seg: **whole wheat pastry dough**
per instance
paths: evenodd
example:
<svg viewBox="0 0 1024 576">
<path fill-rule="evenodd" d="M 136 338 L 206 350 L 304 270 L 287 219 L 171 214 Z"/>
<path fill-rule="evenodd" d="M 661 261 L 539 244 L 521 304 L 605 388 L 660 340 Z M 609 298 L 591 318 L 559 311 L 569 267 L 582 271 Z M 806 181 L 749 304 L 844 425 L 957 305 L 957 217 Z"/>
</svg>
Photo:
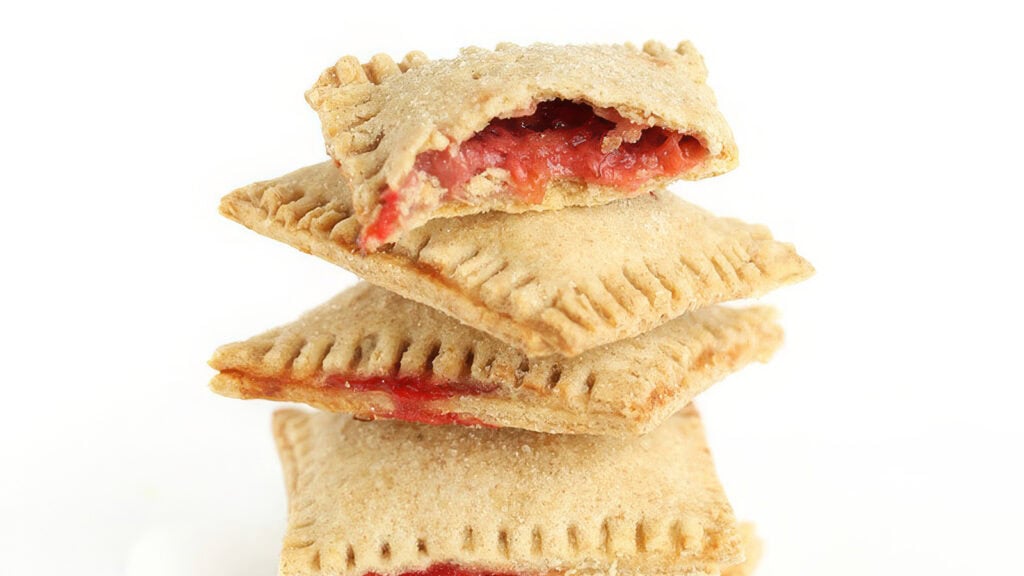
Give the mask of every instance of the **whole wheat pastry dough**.
<svg viewBox="0 0 1024 576">
<path fill-rule="evenodd" d="M 370 251 L 433 218 L 491 211 L 519 212 L 598 204 L 648 191 L 678 178 L 697 179 L 729 171 L 737 164 L 737 152 L 730 129 L 716 107 L 716 98 L 705 82 L 707 73 L 702 57 L 688 41 L 673 49 L 652 41 L 639 49 L 631 45 L 500 45 L 494 50 L 467 47 L 455 59 L 431 60 L 415 51 L 398 63 L 382 53 L 363 63 L 348 55 L 326 70 L 306 97 L 320 116 L 328 151 L 354 191 L 354 212 L 364 227 L 359 242 Z"/>
<path fill-rule="evenodd" d="M 745 558 L 741 563 L 729 566 L 722 569 L 721 576 L 751 576 L 754 572 L 761 558 L 763 544 L 756 532 L 756 527 L 751 523 L 745 522 L 740 524 L 739 530 Z"/>
<path fill-rule="evenodd" d="M 715 216 L 662 190 L 607 205 L 511 215 L 496 212 L 434 221 L 405 235 L 399 242 L 376 253 L 362 255 L 355 242 L 359 224 L 353 214 L 352 196 L 330 162 L 304 168 L 279 178 L 240 188 L 222 199 L 221 213 L 256 231 L 343 266 L 375 284 L 432 307 L 516 347 L 533 357 L 560 353 L 569 357 L 600 345 L 640 334 L 688 311 L 714 303 L 755 296 L 809 276 L 814 270 L 790 245 L 775 241 L 765 227 Z"/>
<path fill-rule="evenodd" d="M 734 309 L 712 306 L 685 315 L 633 339 L 616 342 L 567 359 L 558 356 L 529 360 L 524 354 L 437 311 L 364 282 L 344 292 L 290 324 L 218 349 L 210 364 L 221 372 L 211 382 L 212 389 L 226 396 L 300 402 L 331 411 L 353 413 L 362 418 L 391 418 L 432 423 L 453 423 L 523 428 L 542 432 L 625 435 L 646 433 L 720 378 L 750 362 L 767 360 L 782 340 L 782 331 L 769 308 Z"/>
<path fill-rule="evenodd" d="M 718 481 L 697 413 L 689 407 L 648 435 L 629 439 L 576 435 L 549 435 L 511 429 L 470 429 L 448 426 L 427 426 L 394 421 L 361 422 L 343 415 L 286 410 L 275 413 L 274 426 L 288 494 L 289 518 L 279 568 L 282 576 L 401 574 L 443 565 L 502 574 L 592 574 L 662 576 L 718 574 L 718 567 L 742 562 L 744 553 L 733 512 Z"/>
</svg>

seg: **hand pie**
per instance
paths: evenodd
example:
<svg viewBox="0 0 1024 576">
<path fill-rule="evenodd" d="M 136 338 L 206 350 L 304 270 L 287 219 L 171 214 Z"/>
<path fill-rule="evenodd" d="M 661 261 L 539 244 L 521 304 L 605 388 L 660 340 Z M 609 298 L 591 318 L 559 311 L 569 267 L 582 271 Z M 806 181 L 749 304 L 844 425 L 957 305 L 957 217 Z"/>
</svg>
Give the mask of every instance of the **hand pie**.
<svg viewBox="0 0 1024 576">
<path fill-rule="evenodd" d="M 495 51 L 469 47 L 452 60 L 429 60 L 420 52 L 409 53 L 399 65 L 382 53 L 364 64 L 349 55 L 325 71 L 306 98 L 320 116 L 328 150 L 354 192 L 353 212 L 362 226 L 356 243 L 369 252 L 434 218 L 492 211 L 516 212 L 598 204 L 643 193 L 678 178 L 697 179 L 726 172 L 736 166 L 737 154 L 731 132 L 716 107 L 715 96 L 705 82 L 707 73 L 701 55 L 686 41 L 674 50 L 650 41 L 641 50 L 629 45 L 499 45 Z"/>
<path fill-rule="evenodd" d="M 343 415 L 286 410 L 275 413 L 274 430 L 284 471 L 290 513 L 278 572 L 283 576 L 346 575 L 491 576 L 571 574 L 664 575 L 718 575 L 719 568 L 743 561 L 742 541 L 730 506 L 717 478 L 697 412 L 687 408 L 646 436 L 627 439 L 574 435 L 549 435 L 511 429 L 470 429 L 389 421 L 361 422 Z"/>
<path fill-rule="evenodd" d="M 356 244 L 359 223 L 353 215 L 352 197 L 333 165 L 324 163 L 236 190 L 222 200 L 221 213 L 256 231 L 343 266 L 372 283 L 439 310 L 472 327 L 511 344 L 531 357 L 560 353 L 569 357 L 600 345 L 640 334 L 688 311 L 722 301 L 755 296 L 809 276 L 814 270 L 790 245 L 773 240 L 767 228 L 715 216 L 662 190 L 601 206 L 511 215 L 495 212 L 457 218 L 435 220 L 403 236 L 402 240 L 376 253 L 362 254 Z"/>
<path fill-rule="evenodd" d="M 221 346 L 210 362 L 220 372 L 210 384 L 215 391 L 226 396 L 300 402 L 331 411 L 352 413 L 364 419 L 389 418 L 437 424 L 458 424 L 524 428 L 541 432 L 627 435 L 648 432 L 720 378 L 754 360 L 766 361 L 782 340 L 782 329 L 772 321 L 773 312 L 766 308 L 734 309 L 712 306 L 686 314 L 636 338 L 613 343 L 569 359 L 556 356 L 531 360 L 510 346 L 470 328 L 441 313 L 364 282 L 348 290 L 294 322 L 242 342 Z"/>
</svg>

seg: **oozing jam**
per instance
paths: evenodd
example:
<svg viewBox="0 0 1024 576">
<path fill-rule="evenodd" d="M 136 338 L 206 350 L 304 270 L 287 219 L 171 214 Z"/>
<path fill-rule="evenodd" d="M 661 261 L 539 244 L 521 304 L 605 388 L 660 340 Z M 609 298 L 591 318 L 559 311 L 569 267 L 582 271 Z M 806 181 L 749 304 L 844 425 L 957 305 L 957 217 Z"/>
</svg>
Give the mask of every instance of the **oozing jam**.
<svg viewBox="0 0 1024 576">
<path fill-rule="evenodd" d="M 507 573 L 491 571 L 461 567 L 455 564 L 448 563 L 434 564 L 424 570 L 404 572 L 397 576 L 522 576 L 521 574 L 515 573 Z M 378 574 L 370 571 L 363 576 L 381 576 Z"/>
<path fill-rule="evenodd" d="M 401 186 L 385 190 L 380 197 L 381 209 L 376 219 L 364 231 L 360 242 L 374 244 L 385 241 L 400 223 L 404 191 L 418 187 L 420 172 L 434 177 L 448 192 L 448 197 L 458 198 L 473 177 L 492 167 L 506 169 L 511 181 L 510 191 L 526 203 L 538 203 L 543 200 L 545 187 L 552 178 L 571 178 L 587 183 L 613 186 L 627 193 L 634 191 L 644 182 L 657 177 L 678 175 L 694 167 L 706 157 L 706 150 L 695 138 L 658 127 L 642 127 L 625 120 L 612 110 L 595 111 L 590 105 L 561 100 L 538 103 L 534 114 L 513 118 L 492 120 L 489 125 L 466 141 L 443 150 L 423 152 L 417 157 L 413 171 Z"/>
<path fill-rule="evenodd" d="M 379 410 L 365 416 L 374 418 L 393 419 L 430 424 L 453 424 L 492 427 L 472 416 L 440 410 L 430 403 L 455 397 L 485 394 L 493 391 L 494 387 L 476 383 L 457 383 L 445 380 L 404 376 L 360 377 L 348 377 L 344 375 L 328 375 L 319 379 L 299 380 L 284 378 L 256 377 L 248 374 L 237 373 L 248 384 L 244 395 L 251 397 L 281 400 L 291 400 L 287 391 L 304 388 L 314 389 L 326 396 L 346 391 L 387 394 L 392 406 L 390 410 Z M 230 374 L 234 371 L 223 371 Z"/>
<path fill-rule="evenodd" d="M 426 405 L 433 401 L 449 399 L 455 396 L 477 395 L 491 392 L 495 388 L 476 384 L 469 385 L 434 379 L 403 376 L 396 377 L 352 378 L 336 375 L 329 375 L 324 380 L 323 386 L 329 388 L 342 388 L 349 390 L 383 393 L 388 395 L 393 407 L 390 412 L 374 414 L 380 417 L 431 424 L 452 424 L 488 426 L 478 419 L 457 413 L 445 412 L 429 409 Z"/>
</svg>

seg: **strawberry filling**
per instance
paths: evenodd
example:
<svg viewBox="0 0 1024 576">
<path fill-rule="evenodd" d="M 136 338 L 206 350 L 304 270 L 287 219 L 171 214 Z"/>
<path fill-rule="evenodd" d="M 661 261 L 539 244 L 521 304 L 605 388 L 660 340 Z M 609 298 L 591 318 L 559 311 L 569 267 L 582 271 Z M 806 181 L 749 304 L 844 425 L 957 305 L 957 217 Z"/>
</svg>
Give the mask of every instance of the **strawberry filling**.
<svg viewBox="0 0 1024 576">
<path fill-rule="evenodd" d="M 459 396 L 470 396 L 491 393 L 495 387 L 479 383 L 460 383 L 427 377 L 403 376 L 356 377 L 334 374 L 315 379 L 301 380 L 287 378 L 257 377 L 246 374 L 239 374 L 249 384 L 245 392 L 254 397 L 287 401 L 296 399 L 289 393 L 303 388 L 316 391 L 319 396 L 341 396 L 347 393 L 362 393 L 385 394 L 391 402 L 391 410 L 378 410 L 362 415 L 374 418 L 394 419 L 435 425 L 452 424 L 471 426 L 490 426 L 474 417 L 441 409 L 435 403 Z"/>
<path fill-rule="evenodd" d="M 424 570 L 403 572 L 396 576 L 523 576 L 519 573 L 511 572 L 501 572 L 461 567 L 455 564 L 447 563 L 433 564 Z M 381 576 L 381 575 L 370 571 L 363 576 Z"/>
<path fill-rule="evenodd" d="M 374 415 L 379 417 L 431 424 L 485 425 L 477 419 L 456 413 L 439 411 L 428 407 L 429 403 L 458 396 L 478 395 L 492 391 L 493 387 L 473 384 L 468 385 L 430 378 L 409 377 L 349 378 L 335 375 L 325 377 L 323 386 L 329 388 L 381 393 L 388 395 L 393 407 L 390 412 Z"/>
<path fill-rule="evenodd" d="M 489 125 L 466 141 L 442 150 L 424 152 L 418 155 L 412 173 L 398 188 L 387 188 L 380 197 L 381 208 L 376 219 L 363 231 L 362 243 L 379 244 L 385 242 L 400 225 L 408 191 L 414 191 L 420 184 L 420 173 L 434 178 L 447 192 L 445 199 L 459 199 L 470 179 L 490 168 L 501 168 L 508 172 L 511 183 L 509 191 L 523 202 L 536 203 L 543 202 L 545 187 L 552 178 L 562 178 L 619 188 L 627 195 L 652 178 L 680 175 L 705 160 L 708 151 L 693 137 L 657 127 L 640 126 L 625 119 L 613 110 L 593 108 L 585 104 L 562 100 L 540 102 L 532 114 L 514 118 L 492 120 Z"/>
</svg>

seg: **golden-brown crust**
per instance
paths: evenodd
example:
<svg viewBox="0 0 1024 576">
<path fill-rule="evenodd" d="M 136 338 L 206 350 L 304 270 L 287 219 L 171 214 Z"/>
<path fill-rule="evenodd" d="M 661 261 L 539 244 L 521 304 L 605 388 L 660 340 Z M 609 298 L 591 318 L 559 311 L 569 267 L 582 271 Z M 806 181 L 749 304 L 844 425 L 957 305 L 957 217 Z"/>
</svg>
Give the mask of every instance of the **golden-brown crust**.
<svg viewBox="0 0 1024 576">
<path fill-rule="evenodd" d="M 717 217 L 663 190 L 603 206 L 511 215 L 494 212 L 467 217 L 432 221 L 380 252 L 362 255 L 355 245 L 359 224 L 353 215 L 351 195 L 332 164 L 324 163 L 236 190 L 222 200 L 221 213 L 258 232 L 343 266 L 377 285 L 440 310 L 535 357 L 559 353 L 570 357 L 597 346 L 640 334 L 690 310 L 728 300 L 752 297 L 810 276 L 814 270 L 790 245 L 775 241 L 765 227 Z"/>
<path fill-rule="evenodd" d="M 737 564 L 723 568 L 721 572 L 721 576 L 751 576 L 754 572 L 761 558 L 763 545 L 756 532 L 756 527 L 751 523 L 745 522 L 740 524 L 739 529 L 740 537 L 744 551 L 744 560 Z"/>
<path fill-rule="evenodd" d="M 686 314 L 633 339 L 616 342 L 568 359 L 556 356 L 530 360 L 523 353 L 430 308 L 364 282 L 344 292 L 290 324 L 218 349 L 209 364 L 221 372 L 210 384 L 216 392 L 230 397 L 302 402 L 331 411 L 346 412 L 365 417 L 396 417 L 394 400 L 382 392 L 348 387 L 341 382 L 363 382 L 379 379 L 426 381 L 464 392 L 417 399 L 417 409 L 426 414 L 450 416 L 457 421 L 546 432 L 626 435 L 646 433 L 719 379 L 753 361 L 766 361 L 781 342 L 782 330 L 773 320 L 773 310 L 762 307 L 739 309 L 711 306 Z"/>
<path fill-rule="evenodd" d="M 639 49 L 631 45 L 499 45 L 494 51 L 468 47 L 452 60 L 429 60 L 420 52 L 410 53 L 400 64 L 380 53 L 365 64 L 348 55 L 326 70 L 306 96 L 321 118 L 327 148 L 354 191 L 354 214 L 365 225 L 380 211 L 380 194 L 386 187 L 399 188 L 413 170 L 416 155 L 429 150 L 439 150 L 464 141 L 484 128 L 491 119 L 518 116 L 541 101 L 557 99 L 585 102 L 596 108 L 612 109 L 639 126 L 658 126 L 699 139 L 708 152 L 706 160 L 677 177 L 693 180 L 724 173 L 737 165 L 737 152 L 731 131 L 716 106 L 715 96 L 705 82 L 707 73 L 702 57 L 689 42 L 681 42 L 674 50 L 652 40 Z M 493 170 L 472 179 L 463 201 L 439 203 L 444 191 L 425 181 L 413 192 L 417 209 L 403 225 L 409 230 L 435 217 L 473 214 L 491 210 L 517 212 L 606 203 L 623 196 L 625 191 L 608 186 L 584 186 L 576 182 L 556 179 L 550 183 L 549 197 L 537 205 L 518 200 L 514 195 L 501 193 L 509 180 L 506 172 Z M 658 178 L 629 193 L 637 194 L 664 184 L 677 178 Z"/>
<path fill-rule="evenodd" d="M 744 552 L 732 510 L 718 482 L 696 411 L 688 408 L 647 436 L 629 439 L 571 435 L 548 435 L 510 429 L 492 430 L 426 426 L 390 421 L 360 422 L 341 415 L 284 410 L 275 415 L 278 442 L 286 468 L 295 469 L 289 491 L 289 518 L 279 572 L 286 576 L 397 574 L 443 563 L 503 573 L 567 573 L 659 576 L 718 573 L 718 566 L 742 562 Z"/>
</svg>

